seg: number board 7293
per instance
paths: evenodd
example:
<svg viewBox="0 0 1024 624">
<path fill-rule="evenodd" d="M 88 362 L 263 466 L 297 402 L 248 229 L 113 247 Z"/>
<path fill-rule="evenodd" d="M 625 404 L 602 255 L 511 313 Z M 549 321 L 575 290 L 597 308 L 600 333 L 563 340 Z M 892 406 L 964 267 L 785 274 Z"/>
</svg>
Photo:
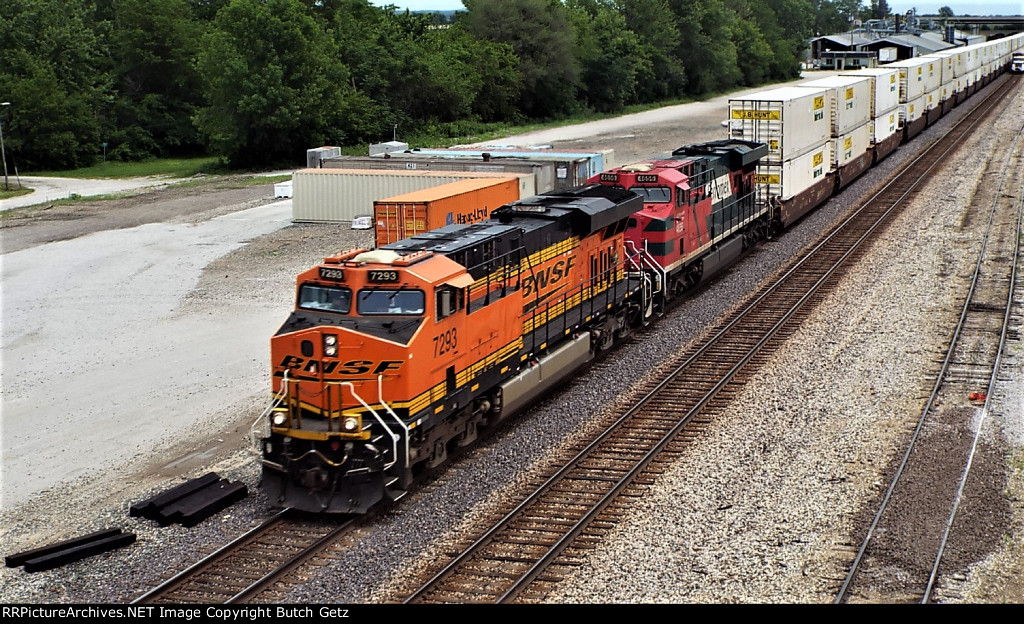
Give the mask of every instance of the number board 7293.
<svg viewBox="0 0 1024 624">
<path fill-rule="evenodd" d="M 367 281 L 373 283 L 391 283 L 399 281 L 399 272 L 395 270 L 369 270 L 368 272 Z"/>
</svg>

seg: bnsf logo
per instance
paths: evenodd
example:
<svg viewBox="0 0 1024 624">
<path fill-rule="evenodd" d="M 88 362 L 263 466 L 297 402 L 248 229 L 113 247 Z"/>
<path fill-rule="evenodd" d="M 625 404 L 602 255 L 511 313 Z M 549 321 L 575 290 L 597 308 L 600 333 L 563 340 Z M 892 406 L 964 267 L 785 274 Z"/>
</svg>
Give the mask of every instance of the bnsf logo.
<svg viewBox="0 0 1024 624">
<path fill-rule="evenodd" d="M 400 361 L 383 361 L 377 362 L 365 360 L 353 360 L 342 363 L 337 361 L 323 363 L 322 374 L 351 375 L 361 375 L 369 373 L 376 375 L 389 371 L 395 371 L 404 363 Z M 304 358 L 288 354 L 277 367 L 306 372 L 318 372 L 322 363 L 318 360 L 312 359 L 308 360 Z"/>
<path fill-rule="evenodd" d="M 575 257 L 570 256 L 568 259 L 560 259 L 552 265 L 532 275 L 525 277 L 523 281 L 523 296 L 531 296 L 535 291 L 556 284 L 568 275 L 569 271 L 575 265 Z"/>
</svg>

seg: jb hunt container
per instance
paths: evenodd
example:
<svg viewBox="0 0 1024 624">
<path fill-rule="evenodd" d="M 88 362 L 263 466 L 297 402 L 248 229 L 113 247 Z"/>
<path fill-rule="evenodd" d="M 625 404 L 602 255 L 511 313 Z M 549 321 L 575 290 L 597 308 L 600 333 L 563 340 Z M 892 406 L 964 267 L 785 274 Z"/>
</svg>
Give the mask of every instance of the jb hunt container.
<svg viewBox="0 0 1024 624">
<path fill-rule="evenodd" d="M 764 161 L 775 163 L 791 161 L 817 148 L 831 136 L 831 117 L 833 90 L 825 88 L 796 87 L 778 88 L 729 99 L 730 121 L 730 133 L 732 138 L 766 143 L 770 149 Z"/>
</svg>

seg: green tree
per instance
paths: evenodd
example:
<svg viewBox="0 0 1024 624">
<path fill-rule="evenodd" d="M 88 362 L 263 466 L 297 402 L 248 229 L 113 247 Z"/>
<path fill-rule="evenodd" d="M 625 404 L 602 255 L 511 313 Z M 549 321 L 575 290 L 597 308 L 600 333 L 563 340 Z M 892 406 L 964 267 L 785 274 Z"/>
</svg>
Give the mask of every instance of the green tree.
<svg viewBox="0 0 1024 624">
<path fill-rule="evenodd" d="M 519 60 L 514 54 L 510 45 L 475 38 L 458 23 L 448 28 L 428 31 L 424 46 L 430 54 L 431 79 L 437 91 L 458 102 L 459 115 L 447 114 L 453 121 L 458 118 L 476 117 L 486 121 L 515 120 L 520 116 L 515 104 L 521 94 L 522 76 L 515 70 Z M 442 119 L 446 116 L 439 113 L 438 118 Z M 456 109 L 453 104 L 448 110 Z"/>
<path fill-rule="evenodd" d="M 772 43 L 774 54 L 771 78 L 775 80 L 791 79 L 800 76 L 800 63 L 804 59 L 814 27 L 815 12 L 810 0 L 764 0 L 763 9 L 759 9 L 754 5 L 755 12 L 762 11 L 760 19 L 771 26 L 762 25 L 761 29 L 765 34 L 766 39 Z"/>
<path fill-rule="evenodd" d="M 775 52 L 765 34 L 757 25 L 773 27 L 769 22 L 774 20 L 774 15 L 762 7 L 760 16 L 751 8 L 751 4 L 756 4 L 756 0 L 733 0 L 726 5 L 736 14 L 737 19 L 732 23 L 731 36 L 737 51 L 737 65 L 742 75 L 741 84 L 748 86 L 760 85 L 773 77 L 773 68 L 776 63 Z M 771 14 L 771 20 L 764 17 Z"/>
<path fill-rule="evenodd" d="M 102 118 L 112 103 L 111 77 L 105 70 L 102 41 L 97 37 L 94 5 L 87 0 L 4 0 L 0 5 L 0 100 L 12 102 L 2 109 L 4 137 L 8 160 L 23 170 L 38 168 L 59 169 L 90 165 L 101 157 Z"/>
<path fill-rule="evenodd" d="M 568 0 L 567 5 L 576 36 L 576 48 L 575 55 L 581 66 L 580 95 L 588 107 L 599 112 L 616 112 L 637 101 L 637 80 L 640 75 L 650 76 L 653 72 L 649 58 L 645 57 L 637 35 L 627 27 L 625 18 L 612 3 L 606 0 Z"/>
<path fill-rule="evenodd" d="M 576 90 L 579 84 L 579 67 L 573 52 L 574 37 L 565 6 L 557 0 L 463 0 L 468 12 L 461 18 L 468 31 L 477 38 L 510 45 L 519 63 L 516 70 L 521 74 L 522 86 L 518 107 L 523 113 L 532 118 L 552 118 L 571 112 L 577 107 Z"/>
<path fill-rule="evenodd" d="M 352 120 L 365 112 L 361 106 L 365 100 L 349 85 L 349 75 L 334 42 L 298 0 L 233 0 L 218 12 L 211 32 L 204 37 L 198 59 L 199 71 L 204 80 L 207 103 L 197 114 L 197 124 L 216 153 L 225 156 L 232 165 L 243 167 L 300 162 L 311 146 L 352 142 L 361 139 Z"/>
<path fill-rule="evenodd" d="M 200 80 L 194 64 L 203 30 L 201 23 L 193 19 L 190 6 L 186 0 L 167 0 L 157 3 L 146 0 L 120 0 L 111 3 L 109 47 L 117 95 L 111 127 L 106 137 L 111 146 L 108 156 L 117 159 L 132 160 L 155 156 L 189 155 L 202 152 L 204 146 L 192 120 L 201 102 Z"/>
<path fill-rule="evenodd" d="M 870 8 L 866 9 L 861 6 L 861 0 L 814 0 L 814 20 L 813 27 L 815 35 L 825 35 L 846 32 L 853 28 L 854 20 L 863 19 L 870 14 Z"/>
<path fill-rule="evenodd" d="M 687 80 L 685 68 L 688 61 L 675 55 L 681 40 L 680 25 L 667 0 L 618 0 L 619 9 L 625 18 L 627 27 L 637 35 L 642 57 L 649 60 L 650 74 L 645 73 L 646 67 L 640 66 L 637 78 L 637 99 L 642 102 L 652 102 L 668 98 L 680 97 L 684 94 Z"/>
<path fill-rule="evenodd" d="M 689 94 L 696 95 L 727 89 L 739 84 L 742 76 L 738 67 L 736 47 L 730 34 L 736 15 L 725 8 L 722 0 L 671 0 L 671 6 L 680 23 L 687 26 L 681 30 L 681 41 L 676 55 L 687 60 L 686 70 Z"/>
<path fill-rule="evenodd" d="M 943 6 L 938 9 L 938 15 L 945 18 L 954 17 L 955 15 L 952 9 L 948 6 Z"/>
</svg>

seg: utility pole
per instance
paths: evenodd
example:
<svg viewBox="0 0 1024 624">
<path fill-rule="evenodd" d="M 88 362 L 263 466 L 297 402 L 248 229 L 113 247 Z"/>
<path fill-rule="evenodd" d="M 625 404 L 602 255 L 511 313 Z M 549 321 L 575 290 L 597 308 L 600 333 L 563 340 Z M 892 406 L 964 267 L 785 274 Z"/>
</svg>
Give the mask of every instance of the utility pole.
<svg viewBox="0 0 1024 624">
<path fill-rule="evenodd" d="M 4 190 L 9 190 L 8 173 L 2 129 L 2 113 L 0 113 L 0 156 L 3 160 L 4 178 Z M 0 105 L 0 110 L 5 106 L 10 106 L 11 102 L 2 102 Z"/>
</svg>

